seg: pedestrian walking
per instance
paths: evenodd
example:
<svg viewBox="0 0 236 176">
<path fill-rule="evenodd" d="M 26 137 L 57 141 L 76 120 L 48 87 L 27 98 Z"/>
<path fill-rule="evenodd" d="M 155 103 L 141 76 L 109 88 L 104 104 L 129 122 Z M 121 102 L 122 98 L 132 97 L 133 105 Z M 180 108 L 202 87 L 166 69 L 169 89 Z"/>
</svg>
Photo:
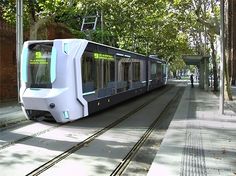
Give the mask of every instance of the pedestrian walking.
<svg viewBox="0 0 236 176">
<path fill-rule="evenodd" d="M 193 81 L 194 83 L 194 79 L 193 74 L 192 73 L 190 77 L 191 85 L 192 89 L 194 86 Z"/>
</svg>

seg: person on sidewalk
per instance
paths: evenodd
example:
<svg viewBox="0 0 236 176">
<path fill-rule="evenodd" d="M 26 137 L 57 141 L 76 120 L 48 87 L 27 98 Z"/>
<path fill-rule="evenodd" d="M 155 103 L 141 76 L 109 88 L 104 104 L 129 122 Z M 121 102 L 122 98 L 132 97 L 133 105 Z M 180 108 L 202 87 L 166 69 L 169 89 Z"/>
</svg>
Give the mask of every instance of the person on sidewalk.
<svg viewBox="0 0 236 176">
<path fill-rule="evenodd" d="M 193 82 L 194 82 L 193 74 L 192 73 L 190 77 L 191 85 L 192 89 L 194 86 Z"/>
</svg>

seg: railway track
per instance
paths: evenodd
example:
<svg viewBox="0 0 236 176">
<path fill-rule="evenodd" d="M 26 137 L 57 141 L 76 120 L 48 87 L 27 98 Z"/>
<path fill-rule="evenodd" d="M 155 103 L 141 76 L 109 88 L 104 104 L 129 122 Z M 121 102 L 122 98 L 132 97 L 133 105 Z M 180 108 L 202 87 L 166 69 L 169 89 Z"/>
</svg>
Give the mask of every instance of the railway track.
<svg viewBox="0 0 236 176">
<path fill-rule="evenodd" d="M 31 139 L 39 136 L 46 133 L 54 130 L 60 127 L 64 126 L 69 123 L 65 123 L 63 124 L 56 124 L 53 126 L 43 130 L 37 132 L 31 135 L 28 135 L 24 137 L 14 140 L 8 142 L 4 142 L 4 143 L 0 145 L 0 151 L 18 143 L 20 143 Z M 98 134 L 103 131 L 105 131 L 111 128 L 122 121 L 129 117 L 131 115 L 138 111 L 140 109 L 144 107 L 149 103 L 151 102 L 156 98 L 162 93 L 164 93 L 171 89 L 171 87 L 169 87 L 165 89 L 160 91 L 160 93 L 148 100 L 140 106 L 133 110 L 129 112 L 123 116 L 113 123 L 109 125 L 103 129 L 97 132 Z M 33 124 L 35 122 L 29 121 L 22 123 L 17 126 L 8 127 L 1 129 L 0 127 L 0 132 L 2 132 L 11 129 L 11 130 L 20 126 L 29 125 Z"/>
<path fill-rule="evenodd" d="M 162 114 L 164 114 L 164 112 L 168 111 L 168 110 L 173 103 L 178 100 L 181 95 L 182 97 L 183 90 L 181 90 L 179 89 L 177 93 L 171 100 L 164 109 L 161 113 L 161 114 L 157 116 L 156 118 L 149 127 L 146 131 L 133 147 L 127 154 L 125 157 L 114 170 L 111 174 L 111 176 L 122 175 L 127 168 L 129 164 L 132 160 L 139 150 L 141 148 L 148 138 L 153 131 L 160 123 L 163 119 L 164 117 Z"/>
<path fill-rule="evenodd" d="M 97 132 L 91 135 L 81 142 L 78 143 L 72 147 L 58 155 L 52 159 L 45 163 L 41 165 L 40 166 L 29 173 L 26 175 L 39 175 L 44 172 L 46 171 L 56 164 L 65 159 L 72 154 L 77 151 L 86 146 L 93 141 L 106 132 L 110 130 L 133 115 L 141 110 L 148 105 L 154 101 L 159 97 L 164 94 L 172 90 L 172 87 L 168 87 L 168 88 L 160 90 L 154 95 L 157 95 L 150 98 L 150 97 L 143 103 L 139 106 L 122 116 L 112 123 L 101 129 L 96 131 Z M 152 127 L 153 129 L 157 124 L 159 120 L 155 120 L 155 122 L 153 122 L 151 126 L 134 146 L 132 150 L 129 152 L 125 158 L 113 172 L 112 174 L 115 175 L 122 173 L 124 171 L 128 164 L 132 159 L 135 154 L 145 141 L 148 137 L 152 131 Z M 2 144 L 0 147 L 0 151 L 14 145 L 24 142 L 28 140 L 39 136 L 48 132 L 50 132 L 60 127 L 65 125 L 66 127 L 66 124 L 55 124 L 55 126 L 48 128 L 28 136 Z"/>
<path fill-rule="evenodd" d="M 131 111 L 119 119 L 102 129 L 98 131 L 91 136 L 90 136 L 83 141 L 77 144 L 66 151 L 57 156 L 51 160 L 42 165 L 26 175 L 29 176 L 34 176 L 42 174 L 44 172 L 52 167 L 72 154 L 79 150 L 85 146 L 86 146 L 100 136 L 109 130 L 116 126 L 136 113 L 148 105 L 156 99 L 160 95 L 153 97 L 144 103 L 142 105 Z M 122 161 L 112 173 L 111 175 L 118 175 L 122 174 L 124 170 L 125 170 L 129 163 L 135 155 L 136 153 L 146 140 L 160 120 L 160 118 L 158 118 L 162 115 L 159 115 L 156 119 L 150 126 L 140 139 Z M 177 99 L 182 91 L 179 90 L 176 96 L 169 102 L 167 106 L 163 111 L 167 110 L 169 104 L 170 104 Z M 166 89 L 165 93 L 170 90 L 171 89 Z"/>
</svg>

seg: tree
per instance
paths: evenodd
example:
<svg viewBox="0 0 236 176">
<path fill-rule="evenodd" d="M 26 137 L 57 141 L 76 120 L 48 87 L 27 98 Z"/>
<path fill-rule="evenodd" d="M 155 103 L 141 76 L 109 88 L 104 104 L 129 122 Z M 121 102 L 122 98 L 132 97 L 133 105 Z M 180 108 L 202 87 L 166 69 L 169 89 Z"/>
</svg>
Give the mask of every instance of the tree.
<svg viewBox="0 0 236 176">
<path fill-rule="evenodd" d="M 205 0 L 200 0 L 202 1 L 193 1 L 193 2 L 195 9 L 195 13 L 197 17 L 198 22 L 203 25 L 205 29 L 208 36 L 208 39 L 210 43 L 211 52 L 213 69 L 214 87 L 214 91 L 217 91 L 218 87 L 217 65 L 216 56 L 215 41 L 216 43 L 216 35 L 219 35 L 219 5 L 216 1 L 212 0 L 209 2 Z"/>
<path fill-rule="evenodd" d="M 24 29 L 27 30 L 29 29 L 30 35 L 30 39 L 46 39 L 46 27 L 48 24 L 55 23 L 59 23 L 64 24 L 65 28 L 66 26 L 70 29 L 75 27 L 76 26 L 77 27 L 78 22 L 77 17 L 79 13 L 79 9 L 69 0 L 51 0 L 53 1 L 45 0 L 25 0 L 24 3 Z M 5 0 L 0 2 L 1 7 L 2 5 L 3 14 L 3 18 L 10 23 L 15 24 L 15 12 L 16 14 L 15 5 L 15 0 Z"/>
<path fill-rule="evenodd" d="M 187 0 L 183 1 L 175 0 L 172 2 L 151 0 L 147 1 L 133 0 L 122 1 L 112 0 L 54 0 L 50 1 L 40 0 L 26 0 L 24 10 L 26 15 L 24 24 L 30 29 L 31 39 L 41 39 L 46 37 L 43 34 L 39 35 L 39 30 L 49 23 L 60 22 L 67 26 L 77 34 L 82 34 L 79 31 L 82 19 L 83 16 L 95 14 L 97 11 L 101 16 L 101 12 L 103 12 L 103 31 L 101 23 L 100 25 L 99 23 L 96 31 L 91 31 L 92 40 L 99 42 L 103 41 L 103 43 L 145 54 L 155 54 L 166 60 L 172 65 L 178 65 L 178 67 L 171 66 L 171 68 L 179 69 L 185 66 L 181 60 L 183 53 L 192 53 L 191 44 L 188 40 L 188 35 L 184 30 L 191 26 L 186 21 L 186 16 L 188 22 L 189 20 L 182 8 L 179 14 L 177 7 L 180 7 L 181 3 L 188 4 Z M 14 0 L 5 0 L 9 2 L 4 5 L 4 17 L 9 21 L 14 22 Z"/>
<path fill-rule="evenodd" d="M 220 34 L 220 23 L 219 25 L 220 19 L 219 21 L 220 15 L 220 9 L 219 5 L 220 5 L 218 0 L 210 0 L 212 1 L 204 0 L 192 0 L 192 7 L 193 7 L 197 23 L 201 24 L 203 28 L 203 30 L 200 28 L 195 28 L 199 33 L 205 32 L 207 35 L 206 41 L 209 41 L 210 45 L 209 46 L 211 50 L 211 56 L 213 68 L 214 84 L 214 91 L 217 91 L 218 88 L 217 63 L 216 46 L 215 48 L 216 39 Z M 230 80 L 228 67 L 227 65 L 224 71 L 225 75 L 226 89 L 227 96 L 229 100 L 232 100 L 232 96 Z M 226 51 L 227 61 L 225 61 L 225 66 L 228 62 L 229 54 L 230 51 L 227 49 Z M 199 36 L 200 42 L 201 43 L 197 43 L 198 48 L 199 48 L 202 42 L 200 37 Z M 226 39 L 229 34 L 228 31 L 230 30 L 226 29 Z M 227 3 L 228 0 L 226 0 Z"/>
<path fill-rule="evenodd" d="M 235 42 L 230 40 L 235 40 L 232 38 L 233 28 L 232 17 L 233 13 L 232 8 L 234 2 L 230 0 L 225 0 L 225 45 L 226 43 L 225 52 L 226 60 L 224 60 L 225 67 L 224 74 L 225 72 L 225 77 L 227 97 L 229 100 L 233 100 L 231 86 L 232 80 L 231 67 L 233 64 L 233 57 L 232 52 L 234 49 L 232 43 Z M 232 59 L 232 64 L 231 61 L 231 57 Z"/>
</svg>

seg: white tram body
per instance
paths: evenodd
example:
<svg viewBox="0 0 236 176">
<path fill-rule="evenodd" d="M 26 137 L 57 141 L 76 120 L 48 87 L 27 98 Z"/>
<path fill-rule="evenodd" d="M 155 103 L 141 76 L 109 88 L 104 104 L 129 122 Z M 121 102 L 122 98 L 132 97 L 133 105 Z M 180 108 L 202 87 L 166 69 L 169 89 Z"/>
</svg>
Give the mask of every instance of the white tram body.
<svg viewBox="0 0 236 176">
<path fill-rule="evenodd" d="M 108 46 L 82 39 L 58 39 L 54 40 L 28 41 L 24 43 L 21 58 L 21 79 L 20 98 L 23 111 L 28 119 L 33 119 L 41 116 L 52 117 L 58 122 L 63 123 L 81 118 L 111 106 L 128 99 L 164 85 L 167 83 L 167 64 L 163 61 L 159 59 L 142 55 Z"/>
</svg>

